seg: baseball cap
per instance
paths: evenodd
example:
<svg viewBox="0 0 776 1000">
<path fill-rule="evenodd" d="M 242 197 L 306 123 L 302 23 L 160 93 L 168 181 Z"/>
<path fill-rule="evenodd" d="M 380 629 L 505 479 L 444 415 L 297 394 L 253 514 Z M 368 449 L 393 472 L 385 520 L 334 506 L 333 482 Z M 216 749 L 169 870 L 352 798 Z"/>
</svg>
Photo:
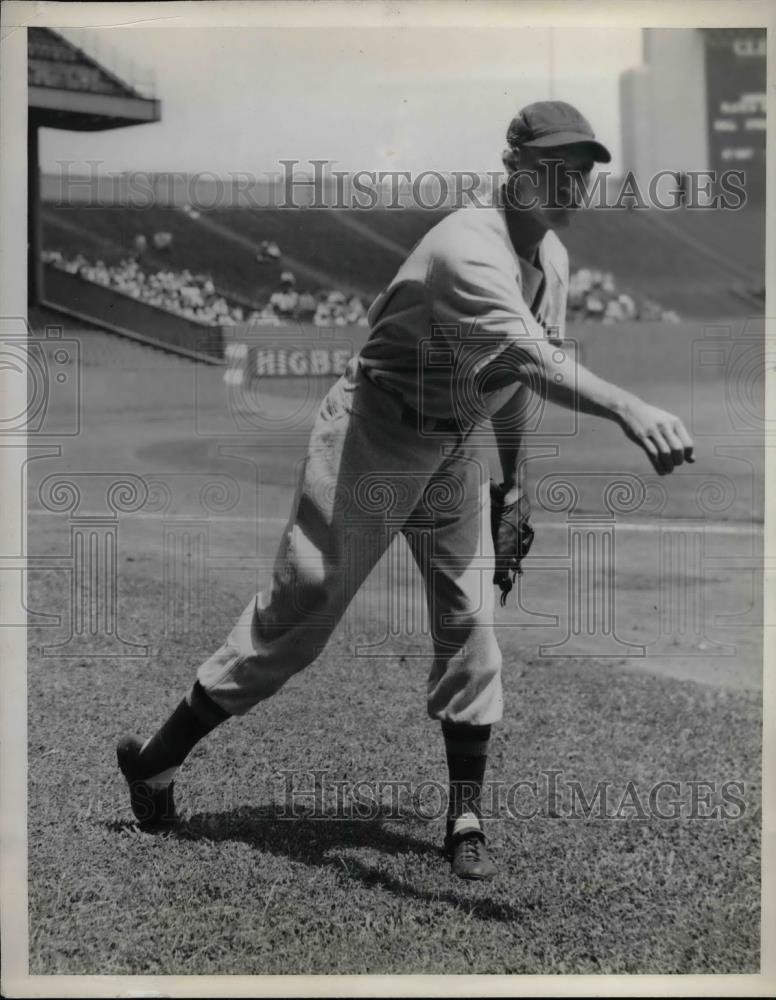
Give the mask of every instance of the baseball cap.
<svg viewBox="0 0 776 1000">
<path fill-rule="evenodd" d="M 553 147 L 581 143 L 589 145 L 597 162 L 607 163 L 611 162 L 611 155 L 605 146 L 596 140 L 592 127 L 585 117 L 574 106 L 562 101 L 544 101 L 531 104 L 522 109 L 513 119 L 507 131 L 507 141 L 510 147 Z"/>
<path fill-rule="evenodd" d="M 285 271 L 281 273 L 280 278 L 281 283 L 295 283 L 295 277 L 293 273 L 289 271 Z"/>
</svg>

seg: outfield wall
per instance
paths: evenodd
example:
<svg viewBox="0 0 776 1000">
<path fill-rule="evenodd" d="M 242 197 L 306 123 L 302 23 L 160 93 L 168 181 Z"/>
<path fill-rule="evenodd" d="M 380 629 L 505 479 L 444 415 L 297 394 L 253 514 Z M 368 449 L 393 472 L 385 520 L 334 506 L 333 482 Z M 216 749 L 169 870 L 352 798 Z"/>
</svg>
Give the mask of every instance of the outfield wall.
<svg viewBox="0 0 776 1000">
<path fill-rule="evenodd" d="M 299 323 L 281 327 L 237 325 L 220 328 L 197 324 L 48 265 L 46 269 L 46 304 L 84 322 L 194 358 L 224 365 L 248 377 L 333 377 L 341 373 L 349 357 L 361 349 L 370 332 L 366 326 L 324 328 Z M 628 322 L 609 325 L 569 324 L 566 335 L 581 361 L 602 377 L 624 385 L 658 385 L 662 382 L 682 383 L 696 378 L 719 380 L 730 367 L 732 356 L 741 357 L 743 351 L 757 370 L 762 367 L 757 358 L 762 352 L 762 320 L 731 319 L 712 322 L 687 321 L 676 324 Z"/>
<path fill-rule="evenodd" d="M 727 358 L 723 349 L 715 350 L 719 344 L 740 336 L 746 327 L 745 320 L 737 319 L 712 323 L 701 321 L 686 321 L 674 324 L 657 322 L 624 322 L 606 326 L 594 324 L 572 324 L 567 329 L 567 337 L 579 343 L 579 359 L 597 374 L 606 379 L 626 386 L 632 384 L 653 384 L 685 382 L 696 376 L 719 379 L 726 368 Z"/>
<path fill-rule="evenodd" d="M 625 385 L 636 385 L 685 382 L 693 377 L 719 379 L 729 364 L 731 345 L 744 339 L 755 346 L 763 340 L 740 319 L 709 324 L 699 321 L 674 324 L 634 322 L 605 326 L 594 324 L 571 324 L 567 330 L 567 341 L 582 362 L 604 378 Z M 359 350 L 369 335 L 368 327 L 317 328 L 309 325 L 298 324 L 284 328 L 239 326 L 223 328 L 226 362 L 250 378 L 339 375 L 351 355 Z"/>
</svg>

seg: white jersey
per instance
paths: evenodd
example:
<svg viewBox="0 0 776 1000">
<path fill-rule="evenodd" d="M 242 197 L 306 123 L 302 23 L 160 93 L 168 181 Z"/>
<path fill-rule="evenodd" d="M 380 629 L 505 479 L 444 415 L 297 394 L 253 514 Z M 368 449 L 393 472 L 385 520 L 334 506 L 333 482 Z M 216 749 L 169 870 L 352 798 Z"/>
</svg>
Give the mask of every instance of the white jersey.
<svg viewBox="0 0 776 1000">
<path fill-rule="evenodd" d="M 375 383 L 400 394 L 410 406 L 428 416 L 449 417 L 459 410 L 462 396 L 469 398 L 480 412 L 495 413 L 515 387 L 519 352 L 506 353 L 510 347 L 530 339 L 563 340 L 568 284 L 568 254 L 554 232 L 548 231 L 539 246 L 535 265 L 517 256 L 510 238 L 503 208 L 467 208 L 456 211 L 430 230 L 411 252 L 390 284 L 380 293 L 368 312 L 371 336 L 358 357 L 363 368 Z"/>
</svg>

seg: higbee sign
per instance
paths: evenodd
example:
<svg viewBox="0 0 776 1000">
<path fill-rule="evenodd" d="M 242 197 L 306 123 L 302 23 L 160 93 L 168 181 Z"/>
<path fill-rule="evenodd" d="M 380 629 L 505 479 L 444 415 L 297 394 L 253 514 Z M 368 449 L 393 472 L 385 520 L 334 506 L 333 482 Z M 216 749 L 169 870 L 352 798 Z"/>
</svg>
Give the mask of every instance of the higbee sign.
<svg viewBox="0 0 776 1000">
<path fill-rule="evenodd" d="M 241 325 L 222 327 L 224 354 L 227 367 L 224 380 L 235 385 L 266 377 L 287 377 L 338 376 L 343 373 L 349 360 L 367 340 L 368 329 L 364 327 L 346 327 L 326 328 L 295 324 L 285 327 L 264 327 L 253 325 Z"/>
</svg>

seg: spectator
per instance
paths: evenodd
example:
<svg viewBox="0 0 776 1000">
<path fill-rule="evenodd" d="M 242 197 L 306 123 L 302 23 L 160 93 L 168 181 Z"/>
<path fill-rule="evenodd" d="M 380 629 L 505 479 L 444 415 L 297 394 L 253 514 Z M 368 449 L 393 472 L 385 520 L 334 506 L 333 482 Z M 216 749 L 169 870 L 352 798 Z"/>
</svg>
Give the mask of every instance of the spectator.
<svg viewBox="0 0 776 1000">
<path fill-rule="evenodd" d="M 589 292 L 593 286 L 593 275 L 591 271 L 587 269 L 581 269 L 575 274 L 576 283 L 580 291 L 583 293 Z"/>
<path fill-rule="evenodd" d="M 625 317 L 621 305 L 617 299 L 610 299 L 606 304 L 603 317 L 603 322 L 609 324 L 614 322 L 623 320 Z"/>
<path fill-rule="evenodd" d="M 297 309 L 298 316 L 303 319 L 311 319 L 315 314 L 317 307 L 317 303 L 314 295 L 307 291 L 300 293 Z"/>
<path fill-rule="evenodd" d="M 603 318 L 605 308 L 602 300 L 596 294 L 592 293 L 585 299 L 585 308 L 587 317 L 597 318 Z"/>
<path fill-rule="evenodd" d="M 147 239 L 145 235 L 139 232 L 134 238 L 133 242 L 135 259 L 140 260 L 147 249 Z"/>
<path fill-rule="evenodd" d="M 642 304 L 640 312 L 642 320 L 651 321 L 656 321 L 660 320 L 662 311 L 659 305 L 655 302 L 646 298 Z"/>
<path fill-rule="evenodd" d="M 172 243 L 172 235 L 168 232 L 159 231 L 153 235 L 153 244 L 155 249 L 169 253 Z"/>
<path fill-rule="evenodd" d="M 619 295 L 618 300 L 622 309 L 625 319 L 633 319 L 637 317 L 636 305 L 631 296 L 625 293 Z"/>
<path fill-rule="evenodd" d="M 279 260 L 281 256 L 280 248 L 276 242 L 264 240 L 260 243 L 256 258 L 259 263 L 265 263 Z"/>
<path fill-rule="evenodd" d="M 315 326 L 324 327 L 332 325 L 332 314 L 328 305 L 324 302 L 319 302 L 313 318 L 313 322 Z"/>
<path fill-rule="evenodd" d="M 248 323 L 266 326 L 281 326 L 281 320 L 275 312 L 273 308 L 267 304 L 260 310 L 254 311 L 249 318 Z"/>
<path fill-rule="evenodd" d="M 295 315 L 299 301 L 299 295 L 295 288 L 295 276 L 289 271 L 284 271 L 280 277 L 280 288 L 271 295 L 270 300 L 270 304 L 279 316 L 291 317 Z"/>
<path fill-rule="evenodd" d="M 348 300 L 347 307 L 346 320 L 348 324 L 353 325 L 358 324 L 366 312 L 363 304 L 360 298 L 354 295 Z"/>
</svg>

